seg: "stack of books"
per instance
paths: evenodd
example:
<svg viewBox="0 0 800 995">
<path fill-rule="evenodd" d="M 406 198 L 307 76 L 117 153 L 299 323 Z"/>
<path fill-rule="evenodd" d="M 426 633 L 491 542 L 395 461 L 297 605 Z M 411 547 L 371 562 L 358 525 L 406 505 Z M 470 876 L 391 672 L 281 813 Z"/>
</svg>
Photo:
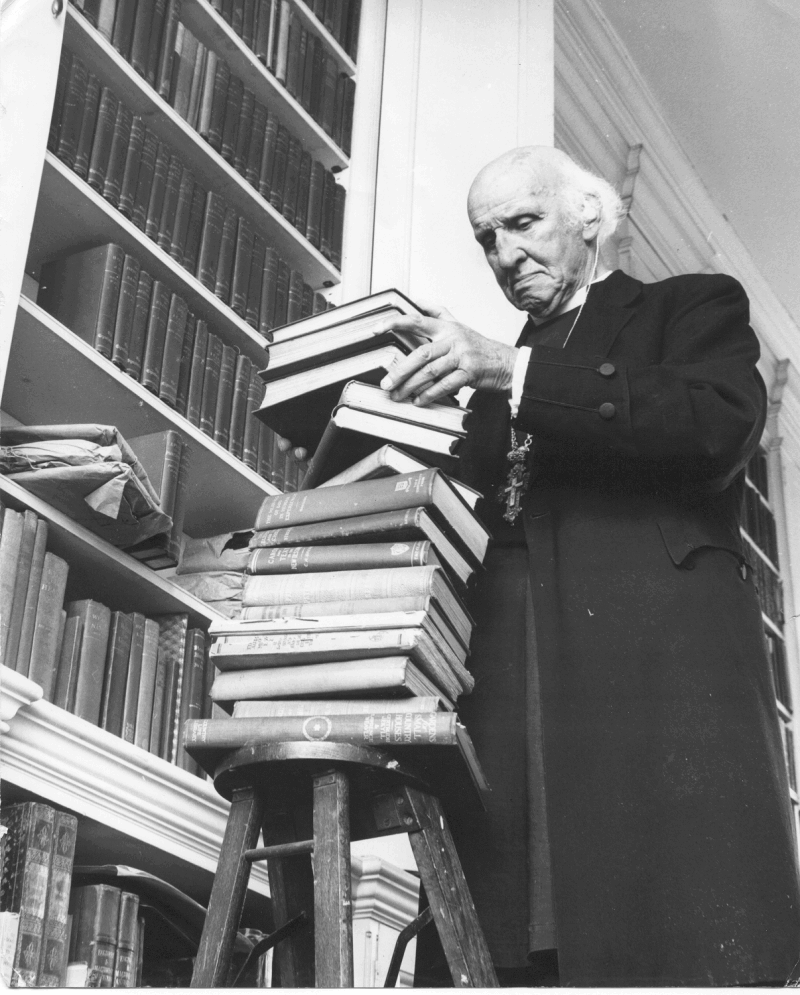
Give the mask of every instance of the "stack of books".
<svg viewBox="0 0 800 995">
<path fill-rule="evenodd" d="M 340 742 L 401 748 L 405 756 L 413 754 L 440 788 L 442 771 L 465 773 L 480 797 L 488 788 L 467 732 L 455 714 L 456 700 L 475 686 L 466 664 L 473 623 L 461 597 L 486 552 L 489 535 L 441 469 L 426 469 L 264 499 L 257 517 L 243 593 L 242 619 L 211 623 L 211 661 L 219 671 L 210 690 L 213 701 L 233 711 L 233 718 L 187 721 L 183 735 L 186 750 L 210 771 L 223 752 L 254 742 L 297 740 Z"/>
<path fill-rule="evenodd" d="M 128 988 L 141 987 L 144 931 L 144 918 L 139 915 L 140 900 L 138 895 L 107 884 L 92 884 L 73 889 L 70 901 L 72 923 L 66 979 L 67 987 Z"/>
</svg>

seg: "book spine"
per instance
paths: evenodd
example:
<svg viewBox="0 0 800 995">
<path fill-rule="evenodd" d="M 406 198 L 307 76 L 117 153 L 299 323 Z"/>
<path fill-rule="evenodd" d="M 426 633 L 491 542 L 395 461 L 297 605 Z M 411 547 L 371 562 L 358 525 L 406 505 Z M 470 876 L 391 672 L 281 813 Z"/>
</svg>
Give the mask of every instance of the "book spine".
<svg viewBox="0 0 800 995">
<path fill-rule="evenodd" d="M 274 114 L 269 114 L 266 119 L 262 151 L 259 168 L 258 189 L 259 193 L 266 201 L 270 201 L 276 154 L 278 129 L 278 123 Z"/>
<path fill-rule="evenodd" d="M 149 750 L 150 742 L 150 733 L 153 710 L 158 658 L 159 626 L 154 620 L 145 619 L 139 689 L 134 730 L 134 744 L 145 750 Z"/>
<path fill-rule="evenodd" d="M 131 642 L 125 685 L 121 729 L 120 736 L 127 742 L 134 743 L 137 709 L 141 675 L 145 628 L 145 616 L 139 613 L 132 613 Z"/>
<path fill-rule="evenodd" d="M 70 963 L 85 962 L 88 966 L 90 980 L 94 987 L 113 987 L 114 966 L 121 894 L 120 889 L 104 884 L 87 885 L 77 890 L 80 897 L 80 904 L 73 926 L 74 943 L 70 946 Z"/>
<path fill-rule="evenodd" d="M 337 269 L 341 270 L 346 198 L 346 189 L 337 183 L 334 189 L 334 198 L 331 247 L 331 261 Z"/>
<path fill-rule="evenodd" d="M 320 250 L 326 258 L 331 258 L 331 246 L 336 183 L 332 173 L 326 172 L 324 178 L 322 201 L 320 241 Z"/>
<path fill-rule="evenodd" d="M 158 392 L 160 398 L 171 407 L 175 408 L 177 403 L 178 382 L 180 374 L 180 365 L 186 328 L 188 309 L 185 301 L 176 294 L 172 294 L 165 336 L 163 355 Z"/>
<path fill-rule="evenodd" d="M 272 330 L 275 326 L 275 306 L 277 286 L 278 257 L 277 252 L 272 246 L 266 246 L 261 289 L 258 330 L 268 341 L 272 340 Z"/>
<path fill-rule="evenodd" d="M 203 139 L 208 140 L 213 105 L 214 87 L 218 59 L 214 51 L 208 50 L 205 62 L 201 97 L 197 115 L 197 122 L 196 129 Z"/>
<path fill-rule="evenodd" d="M 307 224 L 312 159 L 310 153 L 303 152 L 301 158 L 298 178 L 297 197 L 293 226 L 305 236 Z"/>
<path fill-rule="evenodd" d="M 185 331 L 181 356 L 176 399 L 176 409 L 180 415 L 186 415 L 194 349 L 197 319 L 195 315 L 187 312 Z"/>
<path fill-rule="evenodd" d="M 126 369 L 128 365 L 128 351 L 131 340 L 140 277 L 141 273 L 139 263 L 133 256 L 127 255 L 124 258 L 115 322 L 114 335 L 111 356 L 112 362 L 122 369 Z"/>
<path fill-rule="evenodd" d="M 280 10 L 278 24 L 274 39 L 275 47 L 273 58 L 274 73 L 279 82 L 284 84 L 286 80 L 290 25 L 292 20 L 292 9 L 289 0 L 280 0 Z"/>
<path fill-rule="evenodd" d="M 118 107 L 103 189 L 103 195 L 114 207 L 118 206 L 128 147 L 131 135 L 133 115 L 121 102 Z"/>
<path fill-rule="evenodd" d="M 246 46 L 252 49 L 254 44 L 255 32 L 256 4 L 256 0 L 244 0 L 242 33 L 241 37 Z"/>
<path fill-rule="evenodd" d="M 194 177 L 190 170 L 183 168 L 181 175 L 169 252 L 173 259 L 183 265 L 186 248 L 189 225 L 192 208 L 195 182 Z"/>
<path fill-rule="evenodd" d="M 230 305 L 236 314 L 243 318 L 246 313 L 249 279 L 253 256 L 254 236 L 253 227 L 247 218 L 239 217 L 230 294 Z"/>
<path fill-rule="evenodd" d="M 342 121 L 344 109 L 345 81 L 347 77 L 345 73 L 339 73 L 337 77 L 334 107 L 334 120 L 332 133 L 332 137 L 335 143 L 341 148 Z"/>
<path fill-rule="evenodd" d="M 148 46 L 145 79 L 151 86 L 155 86 L 159 63 L 159 58 L 166 15 L 166 0 L 152 0 L 152 18 L 148 42 Z"/>
<path fill-rule="evenodd" d="M 69 604 L 68 615 L 80 614 L 83 619 L 83 636 L 78 667 L 73 714 L 97 725 L 99 720 L 105 663 L 111 616 L 110 610 L 94 600 Z"/>
<path fill-rule="evenodd" d="M 236 140 L 233 159 L 233 164 L 236 171 L 246 178 L 247 174 L 247 167 L 251 139 L 255 139 L 255 134 L 252 130 L 253 119 L 255 110 L 255 97 L 252 90 L 244 89 L 242 97 L 236 131 Z"/>
<path fill-rule="evenodd" d="M 433 713 L 438 711 L 444 700 L 436 696 L 416 696 L 404 699 L 355 699 L 351 700 L 317 699 L 246 701 L 237 702 L 233 710 L 233 718 L 257 718 L 304 717 L 326 715 L 361 715 L 394 712 Z"/>
<path fill-rule="evenodd" d="M 40 685 L 46 700 L 51 700 L 55 683 L 59 645 L 60 611 L 62 607 L 65 593 L 68 573 L 68 563 L 50 552 L 45 554 L 39 598 L 37 603 L 35 629 L 31 649 L 31 659 L 28 675 L 29 679 Z"/>
<path fill-rule="evenodd" d="M 48 133 L 47 148 L 50 152 L 57 154 L 59 139 L 59 133 L 62 121 L 66 93 L 72 60 L 72 55 L 66 48 L 62 46 L 60 57 L 54 102 Z"/>
<path fill-rule="evenodd" d="M 208 336 L 207 324 L 204 320 L 198 319 L 196 324 L 194 341 L 191 362 L 191 368 L 185 414 L 190 423 L 196 427 L 200 425 L 201 404 L 203 395 L 203 384 L 207 350 Z"/>
<path fill-rule="evenodd" d="M 286 81 L 286 88 L 295 99 L 300 100 L 302 89 L 302 80 L 307 44 L 307 34 L 299 18 L 294 16 L 294 12 L 290 26 L 289 41 L 289 48 L 287 58 Z"/>
<path fill-rule="evenodd" d="M 114 735 L 120 736 L 122 732 L 125 693 L 130 656 L 133 624 L 132 617 L 121 612 L 112 612 L 104 674 L 99 726 Z"/>
<path fill-rule="evenodd" d="M 86 66 L 80 58 L 73 55 L 64 94 L 56 156 L 72 169 L 75 164 L 82 121 L 84 104 L 87 94 L 88 79 Z"/>
<path fill-rule="evenodd" d="M 315 51 L 315 43 L 319 43 L 319 39 L 310 31 L 307 35 L 302 67 L 302 80 L 299 98 L 301 104 L 306 110 L 310 110 L 311 102 L 311 96 L 313 77 L 313 67 Z"/>
<path fill-rule="evenodd" d="M 249 574 L 269 574 L 315 572 L 342 570 L 424 566 L 428 564 L 432 545 L 426 540 L 408 542 L 321 546 L 302 546 L 254 549 L 247 570 Z"/>
<path fill-rule="evenodd" d="M 189 101 L 186 116 L 187 123 L 194 129 L 198 129 L 201 102 L 204 84 L 208 50 L 204 45 L 198 43 L 190 86 Z"/>
<path fill-rule="evenodd" d="M 294 225 L 298 191 L 300 164 L 302 153 L 302 144 L 294 136 L 290 136 L 286 164 L 286 171 L 282 202 L 280 209 L 282 214 L 290 224 Z"/>
<path fill-rule="evenodd" d="M 309 190 L 309 198 L 305 236 L 315 247 L 319 249 L 322 223 L 322 204 L 325 181 L 325 170 L 321 163 L 314 161 L 311 167 Z"/>
<path fill-rule="evenodd" d="M 7 650 L 4 660 L 25 677 L 29 672 L 31 651 L 35 630 L 37 608 L 43 573 L 48 533 L 48 523 L 41 519 L 37 521 L 27 588 L 24 601 L 22 622 L 16 660 L 12 660 L 11 653 Z"/>
<path fill-rule="evenodd" d="M 273 168 L 269 199 L 270 203 L 280 213 L 282 209 L 286 180 L 286 171 L 289 148 L 289 132 L 283 125 L 278 125 L 275 148 Z"/>
<path fill-rule="evenodd" d="M 146 129 L 143 118 L 137 115 L 132 118 L 129 142 L 127 147 L 117 207 L 125 217 L 132 218 L 133 214 L 141 159 Z"/>
<path fill-rule="evenodd" d="M 199 427 L 206 434 L 213 437 L 215 424 L 215 416 L 217 405 L 217 397 L 219 390 L 219 379 L 223 348 L 221 340 L 209 331 L 207 342 L 207 357 L 204 374 L 201 403 Z"/>
<path fill-rule="evenodd" d="M 220 242 L 220 248 L 214 290 L 215 295 L 227 304 L 230 300 L 231 284 L 237 237 L 238 219 L 234 208 L 228 208 L 222 227 L 222 234 Z"/>
<path fill-rule="evenodd" d="M 271 0 L 258 0 L 257 6 L 256 27 L 253 47 L 256 56 L 264 65 L 268 63 L 270 49 L 269 45 L 271 21 Z"/>
<path fill-rule="evenodd" d="M 136 299 L 128 344 L 125 371 L 135 379 L 141 380 L 143 357 L 146 339 L 153 284 L 153 278 L 145 271 L 140 271 L 136 294 Z"/>
<path fill-rule="evenodd" d="M 376 597 L 385 598 L 422 596 L 430 593 L 434 567 L 413 567 L 402 570 L 388 568 L 365 570 L 345 570 L 314 574 L 294 574 L 247 576 L 241 598 L 243 606 L 321 602 L 328 600 L 353 600 Z"/>
<path fill-rule="evenodd" d="M 269 477 L 274 485 L 282 491 L 285 489 L 285 451 L 282 445 L 282 439 L 277 433 L 267 430 L 267 426 L 263 426 L 271 440 L 271 446 L 268 464 L 269 468 Z"/>
<path fill-rule="evenodd" d="M 314 292 L 312 287 L 309 284 L 303 283 L 302 293 L 301 316 L 304 318 L 313 315 L 314 311 Z"/>
<path fill-rule="evenodd" d="M 175 47 L 181 11 L 181 0 L 167 0 L 164 23 L 155 82 L 156 89 L 162 98 L 169 101 L 172 81 L 172 76 Z"/>
<path fill-rule="evenodd" d="M 236 360 L 233 391 L 231 407 L 230 430 L 228 445 L 229 451 L 236 457 L 241 459 L 243 454 L 245 423 L 247 408 L 248 395 L 252 372 L 252 364 L 247 356 L 239 355 Z"/>
<path fill-rule="evenodd" d="M 341 147 L 345 154 L 349 157 L 351 154 L 352 132 L 356 85 L 352 78 L 346 77 L 344 84 L 344 104 L 342 116 L 341 139 Z"/>
<path fill-rule="evenodd" d="M 139 896 L 133 893 L 121 891 L 112 988 L 129 988 L 134 987 L 136 968 L 136 948 L 138 936 L 138 926 Z"/>
<path fill-rule="evenodd" d="M 186 235 L 185 249 L 182 261 L 183 266 L 191 273 L 196 274 L 198 265 L 207 193 L 199 184 L 195 183 L 193 190 Z"/>
<path fill-rule="evenodd" d="M 199 280 L 205 287 L 213 292 L 216 284 L 216 276 L 219 260 L 223 226 L 224 220 L 227 212 L 224 200 L 213 191 L 209 191 L 206 200 L 198 262 L 196 273 Z"/>
<path fill-rule="evenodd" d="M 117 98 L 108 87 L 102 87 L 99 108 L 87 175 L 88 184 L 99 193 L 103 193 L 108 165 L 114 133 L 119 103 Z"/>
<path fill-rule="evenodd" d="M 68 922 L 70 889 L 76 845 L 78 818 L 66 812 L 56 811 L 54 821 L 54 838 L 42 942 L 37 981 L 39 987 L 63 987 L 69 943 Z"/>
<path fill-rule="evenodd" d="M 223 345 L 216 406 L 214 420 L 214 430 L 213 439 L 226 448 L 230 437 L 230 430 L 231 410 L 237 352 L 234 346 Z"/>
<path fill-rule="evenodd" d="M 93 74 L 89 72 L 86 87 L 85 99 L 83 104 L 81 121 L 73 169 L 75 173 L 83 179 L 87 179 L 92 146 L 98 115 L 101 88 L 98 78 Z"/>
<path fill-rule="evenodd" d="M 243 81 L 238 77 L 232 75 L 229 80 L 225 103 L 220 145 L 220 153 L 227 162 L 233 164 L 235 159 L 240 114 L 241 114 L 244 95 Z"/>
<path fill-rule="evenodd" d="M 245 312 L 245 320 L 252 327 L 258 330 L 261 298 L 266 251 L 266 241 L 262 235 L 255 233 L 253 241 L 251 262 L 248 280 L 247 298 Z"/>
<path fill-rule="evenodd" d="M 158 148 L 158 139 L 149 129 L 145 129 L 145 133 L 141 151 L 141 156 L 138 166 L 138 173 L 132 209 L 131 219 L 139 230 L 145 231 L 151 189 L 154 179 L 154 173 Z"/>
<path fill-rule="evenodd" d="M 248 621 L 271 621 L 280 619 L 303 618 L 373 614 L 388 612 L 414 612 L 426 610 L 430 600 L 426 597 L 384 598 L 361 599 L 354 601 L 338 601 L 311 603 L 307 605 L 290 605 L 250 606 L 242 609 L 241 619 Z"/>
<path fill-rule="evenodd" d="M 157 244 L 168 253 L 171 249 L 173 240 L 173 234 L 183 171 L 183 166 L 178 156 L 173 155 L 170 159 L 165 186 L 161 214 L 158 224 L 158 231 L 156 237 Z"/>
<path fill-rule="evenodd" d="M 322 94 L 319 118 L 319 122 L 325 132 L 330 136 L 333 131 L 336 85 L 338 74 L 338 66 L 333 56 L 326 53 L 324 57 L 324 73 L 322 85 Z"/>
<path fill-rule="evenodd" d="M 170 162 L 170 156 L 169 149 L 164 143 L 160 143 L 156 155 L 151 186 L 150 186 L 144 231 L 148 238 L 157 241 L 165 196 L 167 178 Z"/>
<path fill-rule="evenodd" d="M 184 614 L 172 614 L 159 617 L 159 655 L 163 655 L 167 661 L 167 680 L 165 688 L 160 744 L 158 754 L 164 759 L 174 762 L 178 739 L 188 628 L 188 616 Z M 150 752 L 156 752 L 155 745 L 151 743 Z"/>
<path fill-rule="evenodd" d="M 243 33 L 243 24 L 244 4 L 245 0 L 231 0 L 230 24 L 233 31 L 241 38 Z"/>
<path fill-rule="evenodd" d="M 143 363 L 142 384 L 154 393 L 159 392 L 168 318 L 172 295 L 167 287 L 160 281 L 154 281 L 153 283 Z"/>
<path fill-rule="evenodd" d="M 136 2 L 126 2 L 122 0 L 118 4 L 111 37 L 112 45 L 127 62 L 130 58 L 133 37 L 134 21 L 137 6 Z"/>
<path fill-rule="evenodd" d="M 129 60 L 135 71 L 145 78 L 147 74 L 151 33 L 153 28 L 154 8 L 154 3 L 144 1 L 137 4 L 133 28 L 130 55 Z"/>
<path fill-rule="evenodd" d="M 11 600 L 11 605 L 7 622 L 7 633 L 3 661 L 12 666 L 16 664 L 24 617 L 24 610 L 30 578 L 38 520 L 34 511 L 25 510 L 23 514 Z"/>
<path fill-rule="evenodd" d="M 184 743 L 186 747 L 237 748 L 252 742 L 281 742 L 290 741 L 333 742 L 398 747 L 416 745 L 451 746 L 456 744 L 456 715 L 448 712 L 374 712 L 363 715 L 322 714 L 315 716 L 288 716 L 269 718 L 241 718 L 188 720 L 184 730 Z"/>
<path fill-rule="evenodd" d="M 52 699 L 53 704 L 67 711 L 72 711 L 74 707 L 75 692 L 83 632 L 83 619 L 78 616 L 67 617 L 61 646 L 58 663 L 55 687 Z"/>
<path fill-rule="evenodd" d="M 230 80 L 230 71 L 228 66 L 222 59 L 218 59 L 216 65 L 209 123 L 207 133 L 204 137 L 215 151 L 220 152 L 222 145 L 222 139 L 227 101 L 227 96 Z"/>
<path fill-rule="evenodd" d="M 120 293 L 125 254 L 122 248 L 116 245 L 107 245 L 104 272 L 92 345 L 103 356 L 110 359 L 112 354 L 117 311 Z"/>
<path fill-rule="evenodd" d="M 254 370 L 251 377 L 247 395 L 247 406 L 244 426 L 242 459 L 248 467 L 254 470 L 258 470 L 258 442 L 260 423 L 254 416 L 254 412 L 259 409 L 264 393 L 264 385 Z"/>
<path fill-rule="evenodd" d="M 287 321 L 291 323 L 298 320 L 302 317 L 303 279 L 302 273 L 298 270 L 291 269 L 290 272 L 287 301 Z"/>
<path fill-rule="evenodd" d="M 169 535 L 166 550 L 167 555 L 173 566 L 179 562 L 183 536 L 183 532 L 188 502 L 188 485 L 190 470 L 190 457 L 191 451 L 189 445 L 184 443 L 181 450 L 175 498 L 172 517 L 173 523 Z"/>
<path fill-rule="evenodd" d="M 247 147 L 247 156 L 244 171 L 245 179 L 258 191 L 260 172 L 267 118 L 267 109 L 262 103 L 256 100 L 253 107 L 252 118 L 249 124 L 249 139 Z"/>
<path fill-rule="evenodd" d="M 325 62 L 325 48 L 320 38 L 315 38 L 312 56 L 312 73 L 309 111 L 314 120 L 318 122 L 320 117 L 324 78 Z"/>
<path fill-rule="evenodd" d="M 291 275 L 291 271 L 287 263 L 279 257 L 277 267 L 274 319 L 276 328 L 287 323 L 288 319 L 289 287 Z"/>
<path fill-rule="evenodd" d="M 182 730 L 187 722 L 195 721 L 202 718 L 207 649 L 205 634 L 200 630 L 194 629 L 189 632 L 186 647 L 184 677 L 184 685 L 182 690 L 179 729 Z M 176 764 L 191 773 L 198 773 L 198 768 L 196 763 L 186 752 L 182 736 L 176 738 L 175 760 Z"/>
</svg>

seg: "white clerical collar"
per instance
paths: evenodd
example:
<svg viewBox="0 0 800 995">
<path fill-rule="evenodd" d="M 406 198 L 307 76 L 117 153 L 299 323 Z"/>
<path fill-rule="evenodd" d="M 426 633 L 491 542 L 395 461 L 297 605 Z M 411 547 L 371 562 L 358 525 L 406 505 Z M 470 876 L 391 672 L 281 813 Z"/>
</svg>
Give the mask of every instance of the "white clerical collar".
<svg viewBox="0 0 800 995">
<path fill-rule="evenodd" d="M 603 275 L 597 277 L 589 284 L 583 286 L 577 291 L 553 313 L 544 317 L 539 317 L 529 314 L 530 320 L 537 326 L 558 316 L 579 307 L 583 305 L 587 297 L 590 286 L 606 279 L 611 274 L 611 270 Z"/>
</svg>

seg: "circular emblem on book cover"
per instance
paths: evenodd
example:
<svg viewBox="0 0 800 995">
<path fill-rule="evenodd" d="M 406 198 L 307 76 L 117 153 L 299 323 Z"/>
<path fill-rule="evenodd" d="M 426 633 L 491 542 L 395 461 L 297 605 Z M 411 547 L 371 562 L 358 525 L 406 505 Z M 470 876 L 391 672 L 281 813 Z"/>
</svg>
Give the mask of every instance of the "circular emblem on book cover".
<svg viewBox="0 0 800 995">
<path fill-rule="evenodd" d="M 308 718 L 304 721 L 302 729 L 304 737 L 309 741 L 322 741 L 327 739 L 330 734 L 332 726 L 330 719 L 324 716 L 313 716 Z"/>
<path fill-rule="evenodd" d="M 400 555 L 408 551 L 411 547 L 407 544 L 398 542 L 393 544 L 390 549 L 390 552 L 392 556 Z"/>
</svg>

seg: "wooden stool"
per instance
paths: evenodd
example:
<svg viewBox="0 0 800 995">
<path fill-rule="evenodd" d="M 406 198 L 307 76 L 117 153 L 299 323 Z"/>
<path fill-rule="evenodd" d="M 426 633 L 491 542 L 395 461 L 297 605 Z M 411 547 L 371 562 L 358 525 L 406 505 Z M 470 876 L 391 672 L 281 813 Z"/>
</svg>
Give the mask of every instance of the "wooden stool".
<svg viewBox="0 0 800 995">
<path fill-rule="evenodd" d="M 224 985 L 242 911 L 252 861 L 267 859 L 276 928 L 283 926 L 305 911 L 314 928 L 291 931 L 276 948 L 282 987 L 353 987 L 350 841 L 407 831 L 455 986 L 494 987 L 498 984 L 491 958 L 440 802 L 415 772 L 393 757 L 375 748 L 322 742 L 290 742 L 251 746 L 199 761 L 213 772 L 216 789 L 232 802 L 192 980 L 192 987 L 218 987 Z M 266 847 L 255 851 L 260 829 Z"/>
</svg>

